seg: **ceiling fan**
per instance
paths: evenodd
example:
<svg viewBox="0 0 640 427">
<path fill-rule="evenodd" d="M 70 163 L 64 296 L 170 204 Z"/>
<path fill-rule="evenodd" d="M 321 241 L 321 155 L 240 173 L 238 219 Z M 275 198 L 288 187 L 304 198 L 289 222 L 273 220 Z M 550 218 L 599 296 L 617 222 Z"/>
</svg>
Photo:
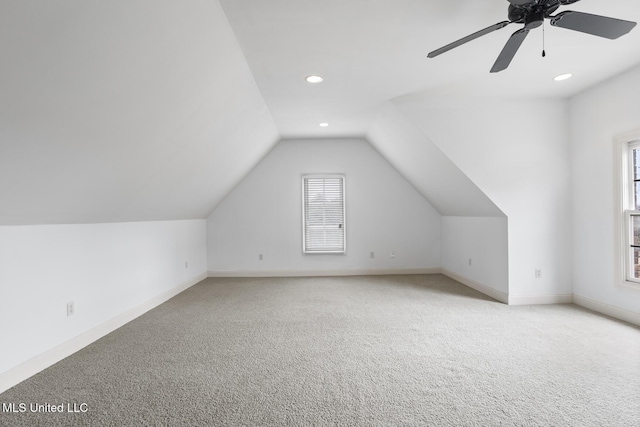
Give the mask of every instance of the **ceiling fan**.
<svg viewBox="0 0 640 427">
<path fill-rule="evenodd" d="M 636 22 L 627 21 L 603 16 L 571 11 L 565 11 L 553 16 L 551 15 L 561 6 L 571 4 L 580 0 L 508 0 L 510 4 L 508 8 L 508 20 L 500 22 L 458 40 L 429 53 L 427 57 L 432 58 L 468 42 L 514 23 L 524 24 L 524 27 L 513 33 L 502 50 L 491 70 L 492 73 L 499 72 L 507 68 L 530 31 L 542 25 L 545 19 L 549 19 L 552 26 L 560 27 L 610 39 L 615 39 L 629 32 L 636 26 Z"/>
</svg>

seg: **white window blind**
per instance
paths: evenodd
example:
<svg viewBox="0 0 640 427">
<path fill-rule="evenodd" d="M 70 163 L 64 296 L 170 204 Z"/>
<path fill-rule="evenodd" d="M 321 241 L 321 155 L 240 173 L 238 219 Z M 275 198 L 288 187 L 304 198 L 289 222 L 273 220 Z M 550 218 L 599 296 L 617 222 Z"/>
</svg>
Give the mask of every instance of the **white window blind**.
<svg viewBox="0 0 640 427">
<path fill-rule="evenodd" d="M 346 253 L 345 228 L 345 181 L 344 176 L 336 175 L 326 176 L 303 176 L 303 253 Z"/>
</svg>

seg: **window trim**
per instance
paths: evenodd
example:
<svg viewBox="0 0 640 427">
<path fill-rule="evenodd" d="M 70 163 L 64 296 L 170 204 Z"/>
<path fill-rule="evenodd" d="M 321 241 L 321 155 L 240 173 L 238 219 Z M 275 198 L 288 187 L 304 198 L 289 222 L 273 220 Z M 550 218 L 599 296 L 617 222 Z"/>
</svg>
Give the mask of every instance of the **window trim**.
<svg viewBox="0 0 640 427">
<path fill-rule="evenodd" d="M 333 254 L 346 255 L 347 250 L 346 213 L 346 178 L 344 174 L 339 174 L 306 174 L 301 176 L 301 186 L 302 222 L 302 253 L 305 255 L 328 254 Z M 341 250 L 335 251 L 307 250 L 306 233 L 305 186 L 305 179 L 328 179 L 326 178 L 334 179 L 338 178 L 342 180 L 342 209 L 343 249 Z"/>
<path fill-rule="evenodd" d="M 632 158 L 630 154 L 632 149 L 640 147 L 640 130 L 620 135 L 614 138 L 614 175 L 614 199 L 615 203 L 614 222 L 615 229 L 614 240 L 615 283 L 619 286 L 640 290 L 640 279 L 633 278 L 631 274 L 633 252 L 631 248 L 632 236 L 631 217 L 640 215 L 640 210 L 629 209 L 634 200 L 632 181 L 633 177 Z"/>
</svg>

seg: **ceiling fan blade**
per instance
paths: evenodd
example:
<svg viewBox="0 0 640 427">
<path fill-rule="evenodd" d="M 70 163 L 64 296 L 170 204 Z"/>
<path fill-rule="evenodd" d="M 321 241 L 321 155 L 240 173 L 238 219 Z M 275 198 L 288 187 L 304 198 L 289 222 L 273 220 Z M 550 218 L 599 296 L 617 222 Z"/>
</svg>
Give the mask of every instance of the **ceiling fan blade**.
<svg viewBox="0 0 640 427">
<path fill-rule="evenodd" d="M 520 47 L 522 43 L 528 34 L 529 30 L 526 28 L 522 28 L 512 34 L 500 54 L 490 71 L 492 73 L 500 72 L 507 68 Z"/>
<path fill-rule="evenodd" d="M 558 14 L 551 18 L 551 25 L 581 32 L 610 39 L 615 39 L 630 32 L 636 26 L 636 22 L 627 21 L 603 16 L 571 11 L 566 11 Z"/>
<path fill-rule="evenodd" d="M 487 34 L 492 32 L 503 28 L 512 22 L 508 21 L 503 21 L 476 32 L 449 44 L 443 47 L 433 51 L 428 54 L 428 57 L 431 58 L 435 57 L 450 50 L 466 43 Z"/>
<path fill-rule="evenodd" d="M 507 0 L 512 4 L 518 6 L 523 6 L 535 2 L 532 0 Z"/>
</svg>

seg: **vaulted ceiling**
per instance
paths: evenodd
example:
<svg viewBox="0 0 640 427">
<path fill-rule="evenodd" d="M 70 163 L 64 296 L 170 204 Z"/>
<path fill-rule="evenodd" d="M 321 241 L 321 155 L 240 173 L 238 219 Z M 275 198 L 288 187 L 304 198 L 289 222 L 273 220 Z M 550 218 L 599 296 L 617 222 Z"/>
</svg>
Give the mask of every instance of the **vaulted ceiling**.
<svg viewBox="0 0 640 427">
<path fill-rule="evenodd" d="M 410 95 L 415 99 L 449 96 L 522 97 L 567 97 L 640 62 L 640 30 L 636 30 L 614 41 L 547 25 L 544 29 L 546 57 L 542 58 L 543 28 L 532 30 L 508 70 L 492 75 L 489 71 L 510 35 L 523 25 L 513 24 L 435 58 L 427 59 L 427 53 L 488 26 L 507 19 L 508 2 L 504 0 L 326 0 L 321 2 L 306 0 L 220 0 L 263 96 L 283 137 L 301 137 L 335 135 L 361 135 L 367 132 L 382 105 L 388 100 Z M 600 14 L 640 22 L 640 4 L 635 0 L 584 0 L 558 9 Z M 310 74 L 319 74 L 326 79 L 320 86 L 307 85 L 303 78 Z M 561 73 L 573 73 L 575 78 L 561 83 L 552 80 Z M 330 128 L 318 129 L 318 122 L 330 122 Z"/>
<path fill-rule="evenodd" d="M 427 155 L 426 142 L 392 104 L 409 97 L 414 101 L 452 96 L 529 98 L 538 97 L 567 97 L 640 63 L 640 30 L 613 41 L 551 27 L 545 29 L 547 58 L 541 58 L 542 32 L 539 28 L 528 37 L 508 71 L 491 75 L 488 71 L 514 27 L 501 30 L 433 59 L 425 57 L 429 51 L 506 18 L 506 0 L 362 0 L 313 2 L 306 0 L 196 0 L 182 3 L 169 0 L 108 1 L 60 0 L 4 1 L 0 18 L 0 225 L 55 223 L 79 223 L 204 218 L 281 138 L 366 136 L 441 211 L 456 213 L 408 160 L 412 150 Z M 590 0 L 572 4 L 568 9 L 639 21 L 640 9 L 637 0 Z M 482 199 L 481 191 L 449 164 L 457 183 Z M 499 214 L 497 207 L 485 199 L 476 214 Z M 326 79 L 321 85 L 309 85 L 303 77 L 318 73 Z M 576 77 L 560 84 L 551 80 L 555 75 L 571 71 Z M 389 135 L 406 138 L 414 143 L 388 144 Z M 330 127 L 320 128 L 318 122 L 328 122 Z"/>
</svg>

